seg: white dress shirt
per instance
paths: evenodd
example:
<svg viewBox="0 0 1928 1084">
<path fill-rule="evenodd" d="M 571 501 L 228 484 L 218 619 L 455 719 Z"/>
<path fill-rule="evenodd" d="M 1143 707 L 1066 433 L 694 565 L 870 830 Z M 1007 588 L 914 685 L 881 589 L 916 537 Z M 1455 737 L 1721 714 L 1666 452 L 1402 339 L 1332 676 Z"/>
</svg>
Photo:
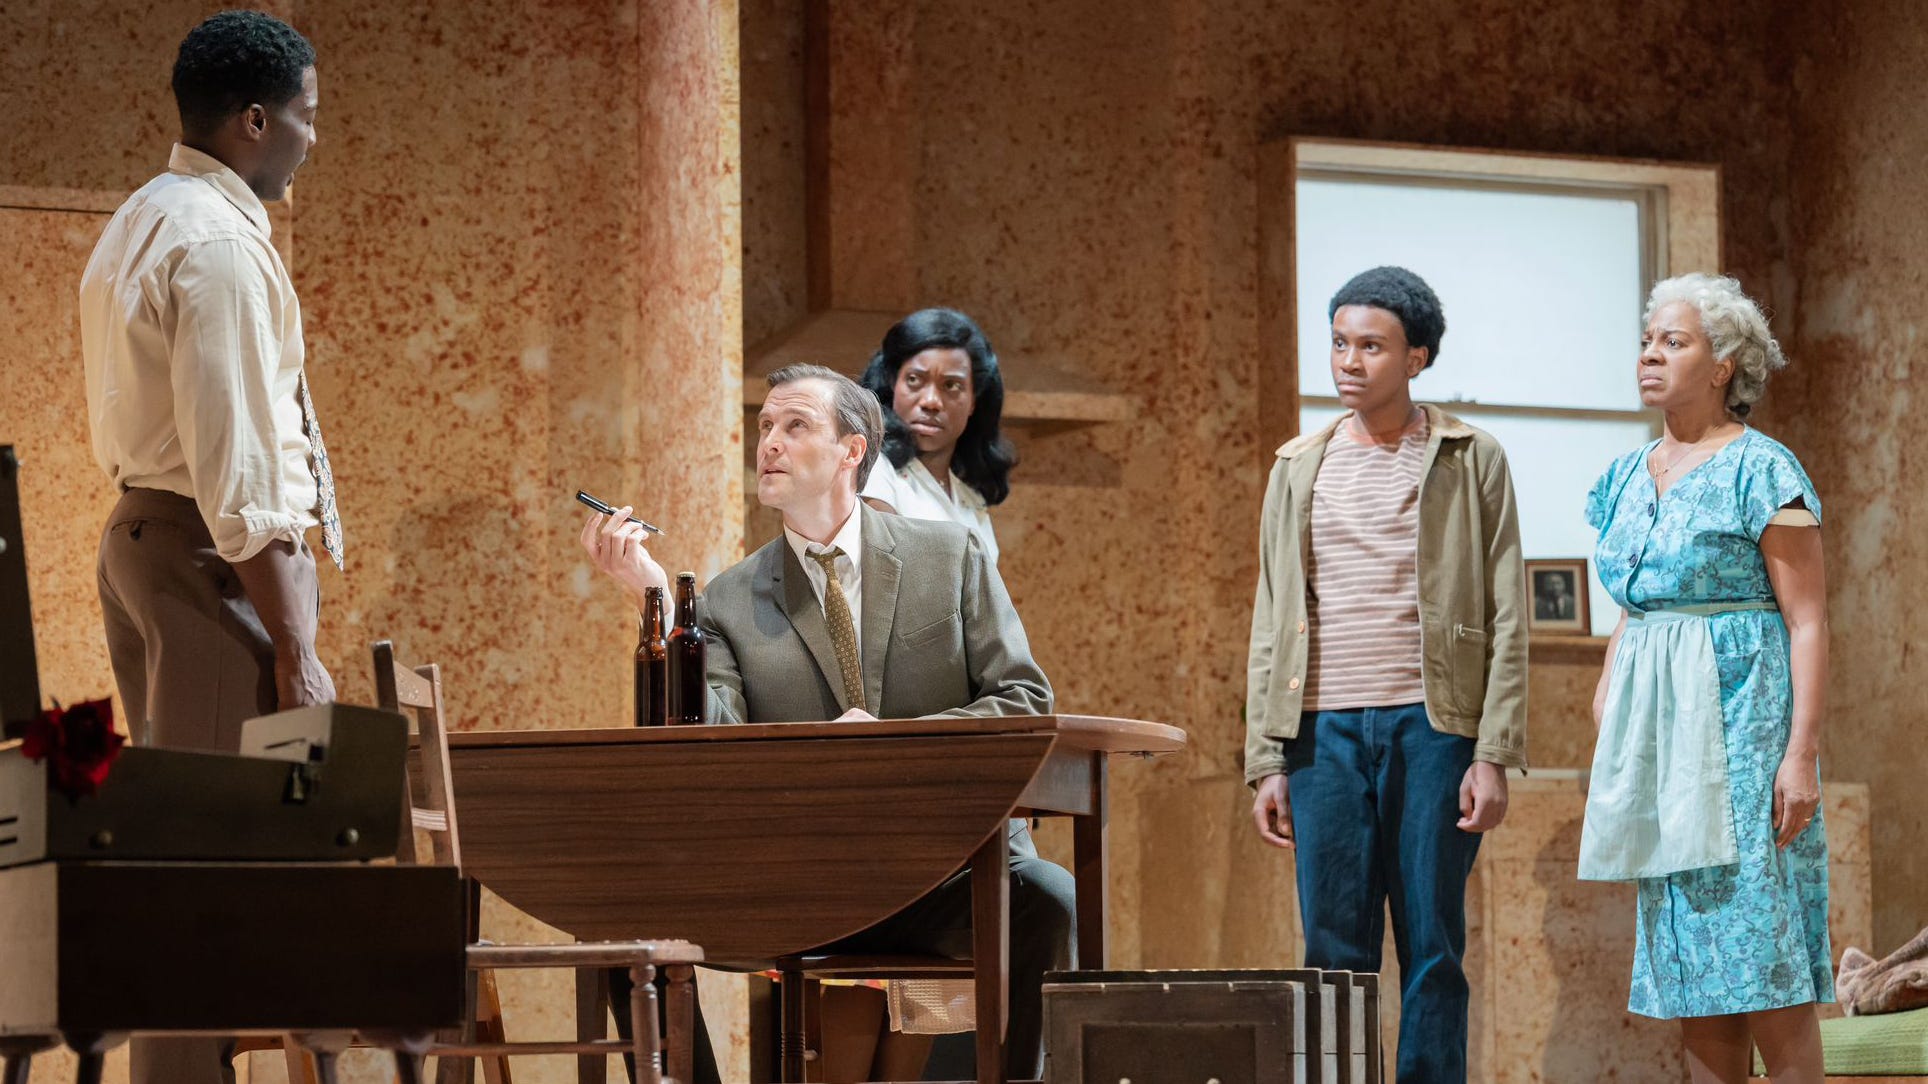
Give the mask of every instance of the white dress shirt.
<svg viewBox="0 0 1928 1084">
<path fill-rule="evenodd" d="M 841 549 L 842 553 L 834 562 L 842 592 L 849 607 L 861 657 L 862 631 L 861 575 L 861 513 L 855 508 L 828 545 L 812 542 L 785 525 L 784 530 L 786 539 L 802 566 L 821 607 L 828 579 L 823 566 L 809 555 L 813 553 L 824 553 L 833 548 Z"/>
<path fill-rule="evenodd" d="M 999 553 L 991 518 L 982 496 L 953 472 L 949 472 L 950 487 L 948 494 L 924 464 L 914 456 L 900 469 L 893 468 L 888 459 L 879 456 L 861 495 L 888 503 L 897 513 L 910 518 L 954 522 L 971 530 L 994 565 Z"/>
<path fill-rule="evenodd" d="M 272 539 L 291 539 L 317 523 L 318 490 L 297 392 L 305 356 L 300 311 L 289 274 L 271 242 L 266 208 L 236 173 L 205 153 L 177 144 L 170 155 L 169 170 L 134 193 L 113 216 L 89 260 L 80 288 L 81 329 L 93 447 L 97 461 L 117 487 L 166 490 L 195 500 L 221 557 L 231 562 L 251 558 Z"/>
</svg>

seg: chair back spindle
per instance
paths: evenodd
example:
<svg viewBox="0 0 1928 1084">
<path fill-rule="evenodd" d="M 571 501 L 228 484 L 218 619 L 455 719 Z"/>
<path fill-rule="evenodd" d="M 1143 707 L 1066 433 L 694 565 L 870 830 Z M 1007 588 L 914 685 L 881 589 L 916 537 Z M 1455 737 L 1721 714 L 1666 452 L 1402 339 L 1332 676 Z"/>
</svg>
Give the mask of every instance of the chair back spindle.
<svg viewBox="0 0 1928 1084">
<path fill-rule="evenodd" d="M 458 825 L 453 800 L 439 666 L 432 664 L 411 668 L 396 662 L 392 641 L 382 640 L 373 645 L 377 700 L 380 708 L 410 716 L 419 743 L 420 803 L 414 786 L 410 787 L 398 859 L 408 864 L 423 861 L 416 849 L 414 829 L 421 829 L 429 836 L 432 863 L 462 867 Z"/>
</svg>

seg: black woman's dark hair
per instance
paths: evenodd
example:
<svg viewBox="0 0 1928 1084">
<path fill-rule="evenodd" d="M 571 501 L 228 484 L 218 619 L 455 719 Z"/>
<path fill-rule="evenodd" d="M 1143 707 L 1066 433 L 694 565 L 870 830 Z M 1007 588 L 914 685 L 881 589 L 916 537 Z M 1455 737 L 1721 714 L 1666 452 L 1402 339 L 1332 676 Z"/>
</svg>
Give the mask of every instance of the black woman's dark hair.
<svg viewBox="0 0 1928 1084">
<path fill-rule="evenodd" d="M 962 349 L 969 358 L 975 405 L 953 453 L 951 470 L 982 497 L 988 507 L 1001 503 L 1009 495 L 1009 473 L 1018 460 L 1014 448 L 1000 431 L 1004 388 L 997 357 L 984 333 L 967 315 L 947 308 L 929 308 L 910 314 L 888 331 L 859 381 L 881 401 L 885 420 L 884 454 L 894 468 L 902 468 L 917 453 L 913 435 L 893 409 L 897 374 L 906 361 L 928 349 Z"/>
<path fill-rule="evenodd" d="M 281 20 L 259 11 L 224 11 L 208 18 L 192 29 L 181 43 L 171 78 L 184 134 L 193 137 L 207 134 L 232 115 L 254 104 L 281 107 L 301 92 L 303 71 L 316 63 L 314 48 L 303 35 Z"/>
<path fill-rule="evenodd" d="M 1399 318 L 1410 346 L 1427 349 L 1426 368 L 1430 368 L 1437 359 L 1446 324 L 1441 303 L 1429 285 L 1418 275 L 1402 267 L 1380 266 L 1360 273 L 1345 284 L 1331 299 L 1328 316 L 1335 317 L 1339 308 L 1349 305 L 1361 305 L 1386 310 Z"/>
</svg>

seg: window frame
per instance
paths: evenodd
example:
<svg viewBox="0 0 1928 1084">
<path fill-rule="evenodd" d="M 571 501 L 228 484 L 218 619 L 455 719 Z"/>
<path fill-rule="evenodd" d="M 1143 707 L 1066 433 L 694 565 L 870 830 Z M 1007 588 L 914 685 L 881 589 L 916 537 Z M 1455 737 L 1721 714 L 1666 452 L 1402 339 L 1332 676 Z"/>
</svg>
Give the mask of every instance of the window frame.
<svg viewBox="0 0 1928 1084">
<path fill-rule="evenodd" d="M 1559 194 L 1631 197 L 1640 205 L 1642 293 L 1677 268 L 1715 270 L 1722 268 L 1719 165 L 1521 152 L 1292 136 L 1258 145 L 1260 393 L 1261 463 L 1268 463 L 1277 444 L 1297 435 L 1301 404 L 1335 405 L 1334 396 L 1304 395 L 1299 386 L 1296 256 L 1296 183 L 1301 176 Z M 1511 406 L 1479 403 L 1479 410 L 1505 415 L 1556 418 L 1632 419 L 1648 412 Z"/>
</svg>

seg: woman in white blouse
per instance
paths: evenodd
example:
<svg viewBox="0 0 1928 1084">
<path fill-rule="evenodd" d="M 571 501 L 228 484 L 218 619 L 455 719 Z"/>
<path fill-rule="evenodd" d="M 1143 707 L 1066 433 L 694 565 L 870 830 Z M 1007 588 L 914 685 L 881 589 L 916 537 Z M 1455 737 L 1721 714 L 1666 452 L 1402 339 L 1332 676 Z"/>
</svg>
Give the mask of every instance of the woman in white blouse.
<svg viewBox="0 0 1928 1084">
<path fill-rule="evenodd" d="M 1004 390 L 996 356 L 983 332 L 968 316 L 954 310 L 933 307 L 911 314 L 889 330 L 860 380 L 883 404 L 886 425 L 883 454 L 887 461 L 873 470 L 862 494 L 872 505 L 913 518 L 954 521 L 970 529 L 995 563 L 998 549 L 988 510 L 1009 495 L 1008 476 L 1017 456 L 1000 428 Z"/>
</svg>

